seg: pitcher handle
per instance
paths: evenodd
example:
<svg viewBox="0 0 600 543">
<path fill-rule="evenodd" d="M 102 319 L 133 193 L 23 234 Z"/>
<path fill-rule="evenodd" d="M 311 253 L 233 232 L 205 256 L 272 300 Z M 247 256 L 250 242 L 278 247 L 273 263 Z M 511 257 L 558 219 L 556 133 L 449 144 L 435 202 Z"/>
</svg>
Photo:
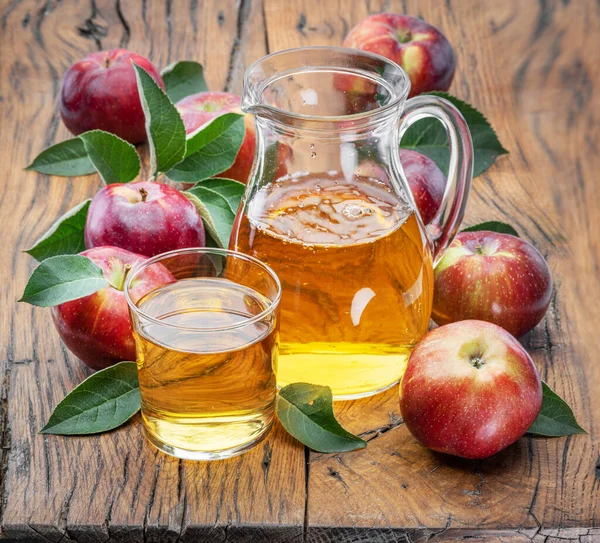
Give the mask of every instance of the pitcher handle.
<svg viewBox="0 0 600 543">
<path fill-rule="evenodd" d="M 431 117 L 440 121 L 446 129 L 451 153 L 450 158 L 447 183 L 440 207 L 432 222 L 426 228 L 427 234 L 433 246 L 433 256 L 435 265 L 454 238 L 463 219 L 471 186 L 473 171 L 473 147 L 471 135 L 465 119 L 456 107 L 448 101 L 437 96 L 429 95 L 422 95 L 410 99 L 406 102 L 404 112 L 401 118 L 397 137 L 396 148 L 398 148 L 403 135 L 414 122 L 424 118 Z M 403 168 L 399 168 L 404 178 Z"/>
</svg>

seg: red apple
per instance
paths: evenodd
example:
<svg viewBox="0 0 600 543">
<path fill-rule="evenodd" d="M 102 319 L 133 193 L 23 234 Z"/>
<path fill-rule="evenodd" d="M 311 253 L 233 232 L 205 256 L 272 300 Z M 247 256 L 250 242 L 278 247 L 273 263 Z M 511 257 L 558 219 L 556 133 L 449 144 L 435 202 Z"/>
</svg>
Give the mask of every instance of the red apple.
<svg viewBox="0 0 600 543">
<path fill-rule="evenodd" d="M 435 216 L 443 198 L 446 182 L 446 178 L 434 161 L 418 152 L 406 149 L 400 149 L 400 159 L 411 191 L 420 214 L 425 225 L 429 224 Z M 359 164 L 355 171 L 355 175 L 360 176 L 374 178 L 389 185 L 389 178 L 384 168 L 375 161 L 367 160 Z"/>
<path fill-rule="evenodd" d="M 411 354 L 401 385 L 400 409 L 406 426 L 421 444 L 436 451 L 472 459 L 486 458 L 509 446 L 527 431 L 538 415 L 542 402 L 542 391 L 540 377 L 528 353 L 508 332 L 491 323 L 471 320 L 447 325 L 433 330 L 423 337 Z"/>
<path fill-rule="evenodd" d="M 515 236 L 487 231 L 460 232 L 435 267 L 434 301 L 432 318 L 439 325 L 470 319 L 484 320 L 498 325 L 517 337 L 527 333 L 541 321 L 550 303 L 552 292 L 552 281 L 549 268 L 541 254 L 529 243 Z"/>
<path fill-rule="evenodd" d="M 432 221 L 436 214 L 442 201 L 446 184 L 446 178 L 435 162 L 429 158 L 415 151 L 407 149 L 400 149 L 400 160 L 414 198 L 422 218 L 424 224 L 427 225 Z"/>
<path fill-rule="evenodd" d="M 343 46 L 367 51 L 384 56 L 400 65 L 407 73 L 411 81 L 410 97 L 425 92 L 436 90 L 448 91 L 454 75 L 456 62 L 453 48 L 443 34 L 435 27 L 416 17 L 390 13 L 371 15 L 352 28 L 343 41 Z"/>
<path fill-rule="evenodd" d="M 186 133 L 191 134 L 215 118 L 226 113 L 237 113 L 242 114 L 240 97 L 231 93 L 221 92 L 201 92 L 187 97 L 177 102 L 176 106 L 184 122 Z M 233 179 L 243 183 L 247 182 L 254 158 L 256 140 L 254 120 L 252 115 L 245 115 L 244 120 L 246 129 L 245 136 L 234 163 L 229 169 L 219 175 L 223 177 Z"/>
<path fill-rule="evenodd" d="M 98 129 L 110 132 L 134 144 L 146 141 L 145 120 L 138 92 L 135 73 L 132 62 L 145 69 L 163 89 L 164 84 L 157 68 L 145 57 L 124 49 L 113 50 L 91 53 L 68 69 L 64 76 L 59 98 L 59 110 L 64 123 L 71 132 L 76 135 L 89 130 Z"/>
<path fill-rule="evenodd" d="M 205 233 L 202 220 L 193 204 L 179 191 L 165 184 L 145 181 L 126 184 L 111 184 L 101 189 L 92 200 L 88 211 L 84 235 L 86 248 L 109 245 L 123 248 L 149 257 L 172 250 L 191 247 L 202 247 L 205 243 Z"/>
<path fill-rule="evenodd" d="M 148 258 L 117 247 L 97 247 L 81 253 L 101 268 L 105 278 L 111 285 L 91 295 L 58 305 L 52 308 L 52 318 L 62 340 L 71 351 L 87 365 L 95 370 L 102 369 L 123 360 L 136 360 L 136 354 L 127 301 L 123 290 L 128 270 Z M 151 290 L 175 280 L 169 271 L 160 263 L 148 267 L 148 271 L 132 286 L 131 297 L 134 302 Z"/>
</svg>

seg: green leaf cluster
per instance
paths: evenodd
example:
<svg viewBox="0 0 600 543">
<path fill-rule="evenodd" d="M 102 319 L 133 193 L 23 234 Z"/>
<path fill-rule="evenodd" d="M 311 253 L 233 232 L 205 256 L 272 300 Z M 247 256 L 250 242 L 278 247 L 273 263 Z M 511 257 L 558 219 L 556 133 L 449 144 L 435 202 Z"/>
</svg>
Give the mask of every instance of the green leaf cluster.
<svg viewBox="0 0 600 543">
<path fill-rule="evenodd" d="M 245 127 L 242 115 L 229 113 L 215 119 L 187 137 L 182 120 L 173 102 L 190 94 L 207 90 L 201 65 L 192 61 L 182 61 L 168 66 L 163 72 L 166 94 L 145 70 L 134 64 L 141 102 L 144 110 L 150 154 L 150 169 L 152 177 L 165 172 L 175 181 L 198 183 L 187 196 L 198 209 L 215 244 L 222 247 L 227 246 L 235 214 L 245 186 L 233 180 L 212 178 L 233 164 L 245 135 Z M 126 183 L 138 178 L 141 168 L 139 156 L 134 146 L 110 133 L 99 130 L 93 130 L 50 147 L 37 156 L 27 169 L 50 175 L 79 176 L 97 172 L 105 183 Z M 27 252 L 39 261 L 55 256 L 80 253 L 84 248 L 84 231 L 90 200 L 64 213 Z"/>
</svg>

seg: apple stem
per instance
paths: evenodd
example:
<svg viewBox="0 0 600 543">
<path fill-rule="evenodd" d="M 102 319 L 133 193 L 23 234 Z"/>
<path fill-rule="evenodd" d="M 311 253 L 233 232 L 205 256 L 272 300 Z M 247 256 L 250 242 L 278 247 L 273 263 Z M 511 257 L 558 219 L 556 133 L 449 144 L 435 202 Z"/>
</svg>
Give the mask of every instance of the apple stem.
<svg viewBox="0 0 600 543">
<path fill-rule="evenodd" d="M 128 274 L 131 269 L 132 266 L 130 264 L 126 264 L 124 267 L 124 271 L 123 276 L 118 287 L 118 290 L 123 291 Z"/>
<path fill-rule="evenodd" d="M 400 30 L 400 28 L 397 32 L 400 43 L 407 43 L 411 41 L 412 39 L 412 33 L 408 30 Z"/>
<path fill-rule="evenodd" d="M 105 68 L 109 68 L 110 64 L 110 60 L 108 56 L 106 57 L 105 58 L 105 62 L 104 60 Z"/>
<path fill-rule="evenodd" d="M 139 191 L 141 197 L 141 201 L 144 202 L 145 202 L 148 195 L 148 193 L 144 188 L 140 188 Z"/>
</svg>

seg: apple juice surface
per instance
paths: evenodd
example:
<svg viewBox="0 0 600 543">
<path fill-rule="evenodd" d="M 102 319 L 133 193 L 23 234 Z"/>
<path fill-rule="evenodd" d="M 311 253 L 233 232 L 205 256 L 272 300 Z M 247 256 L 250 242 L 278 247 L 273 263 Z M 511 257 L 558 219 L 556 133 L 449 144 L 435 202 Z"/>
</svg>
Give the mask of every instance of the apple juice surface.
<svg viewBox="0 0 600 543">
<path fill-rule="evenodd" d="M 146 295 L 137 304 L 141 311 L 170 326 L 147 322 L 135 336 L 138 355 L 137 361 L 142 402 L 142 415 L 150 442 L 165 444 L 177 450 L 198 453 L 195 457 L 217 458 L 220 451 L 241 451 L 269 429 L 275 402 L 274 370 L 277 354 L 277 323 L 269 320 L 243 325 L 246 321 L 262 312 L 268 305 L 268 300 L 256 291 L 222 278 L 188 278 L 159 288 Z"/>
<path fill-rule="evenodd" d="M 232 248 L 257 257 L 272 267 L 280 278 L 283 290 L 281 305 L 281 341 L 277 380 L 279 386 L 300 381 L 330 386 L 336 399 L 348 399 L 370 395 L 397 383 L 403 372 L 410 352 L 427 330 L 432 306 L 433 273 L 430 249 L 412 209 L 398 198 L 386 184 L 372 178 L 355 177 L 349 182 L 334 171 L 324 175 L 288 176 L 259 191 L 252 199 L 232 240 Z"/>
</svg>

